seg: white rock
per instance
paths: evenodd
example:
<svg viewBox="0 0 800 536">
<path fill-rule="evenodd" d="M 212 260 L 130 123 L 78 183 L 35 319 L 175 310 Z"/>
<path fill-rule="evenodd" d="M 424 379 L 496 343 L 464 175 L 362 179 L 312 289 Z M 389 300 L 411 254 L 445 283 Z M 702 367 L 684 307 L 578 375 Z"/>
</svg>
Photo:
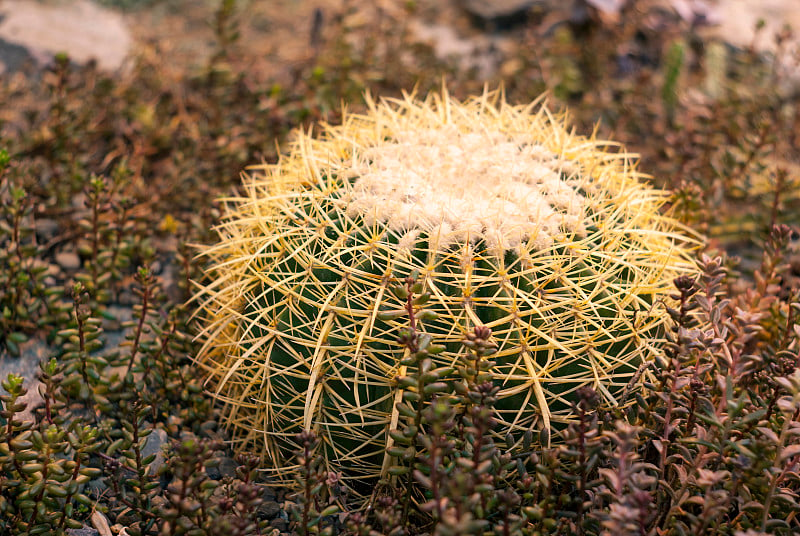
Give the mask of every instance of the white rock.
<svg viewBox="0 0 800 536">
<path fill-rule="evenodd" d="M 767 56 L 772 56 L 780 52 L 777 60 L 778 90 L 787 95 L 800 94 L 800 2 L 796 0 L 658 0 L 660 4 L 671 8 L 688 22 L 702 22 L 705 27 L 701 30 L 704 37 L 719 39 L 738 48 L 745 48 L 753 46 L 755 50 Z M 787 25 L 794 29 L 794 36 L 782 45 L 783 50 L 779 51 L 774 37 Z M 760 20 L 764 23 L 763 28 L 757 32 L 756 27 Z"/>
<path fill-rule="evenodd" d="M 757 51 L 770 55 L 777 54 L 777 70 L 779 89 L 784 95 L 800 94 L 800 3 L 796 0 L 727 0 L 717 5 L 720 22 L 716 32 L 722 39 L 738 47 L 746 47 L 752 44 Z M 779 51 L 775 37 L 786 25 L 794 28 L 794 36 L 782 45 L 783 50 Z M 763 20 L 764 28 L 756 34 L 756 24 Z"/>
<path fill-rule="evenodd" d="M 56 53 L 66 52 L 74 62 L 83 63 L 95 58 L 100 68 L 111 71 L 122 68 L 131 48 L 133 40 L 123 17 L 120 13 L 101 7 L 88 0 L 42 3 L 31 0 L 4 0 L 0 5 L 0 39 L 12 46 L 22 47 L 40 64 L 48 64 Z M 1 55 L 0 62 L 6 62 Z"/>
<path fill-rule="evenodd" d="M 41 383 L 36 376 L 39 370 L 39 363 L 48 359 L 51 354 L 46 344 L 38 340 L 30 340 L 20 345 L 20 357 L 13 357 L 4 352 L 0 351 L 0 379 L 6 380 L 10 373 L 21 376 L 24 381 L 23 385 L 27 390 L 27 394 L 19 401 L 27 404 L 26 409 L 18 414 L 17 418 L 24 422 L 35 422 L 34 410 L 45 403 L 38 389 Z M 0 387 L 0 393 L 5 394 L 5 390 Z"/>
<path fill-rule="evenodd" d="M 619 14 L 621 10 L 624 6 L 627 0 L 586 0 L 586 2 L 600 11 L 606 14 L 615 15 Z"/>
<path fill-rule="evenodd" d="M 62 269 L 70 271 L 79 269 L 81 265 L 80 259 L 77 253 L 73 251 L 63 251 L 55 254 L 55 261 Z"/>
</svg>

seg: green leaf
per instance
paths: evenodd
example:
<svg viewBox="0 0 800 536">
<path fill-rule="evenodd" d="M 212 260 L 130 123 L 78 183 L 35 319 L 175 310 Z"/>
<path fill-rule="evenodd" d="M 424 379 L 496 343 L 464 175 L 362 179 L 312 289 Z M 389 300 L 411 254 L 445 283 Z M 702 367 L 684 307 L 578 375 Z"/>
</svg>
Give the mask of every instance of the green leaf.
<svg viewBox="0 0 800 536">
<path fill-rule="evenodd" d="M 29 475 L 33 474 L 37 472 L 41 472 L 44 468 L 44 465 L 41 463 L 29 463 L 22 465 L 21 470 L 22 473 Z"/>
<path fill-rule="evenodd" d="M 380 312 L 379 312 L 377 316 L 380 320 L 384 321 L 393 320 L 404 316 L 408 313 L 404 310 L 389 310 Z"/>
<path fill-rule="evenodd" d="M 415 314 L 416 319 L 420 321 L 431 321 L 437 319 L 439 315 L 435 312 L 427 309 L 423 309 Z"/>
<path fill-rule="evenodd" d="M 399 444 L 408 445 L 410 444 L 410 440 L 406 437 L 398 430 L 391 430 L 388 435 L 393 439 L 395 443 Z"/>
<path fill-rule="evenodd" d="M 54 497 L 63 498 L 67 496 L 67 491 L 62 487 L 56 484 L 46 484 L 45 489 L 48 495 Z"/>
<path fill-rule="evenodd" d="M 406 286 L 400 285 L 396 285 L 391 288 L 391 292 L 400 300 L 405 300 L 409 297 L 409 293 L 405 287 Z"/>
<path fill-rule="evenodd" d="M 20 350 L 18 345 L 13 341 L 8 338 L 5 342 L 6 348 L 9 354 L 15 357 L 20 357 Z"/>
<path fill-rule="evenodd" d="M 450 388 L 449 384 L 444 382 L 435 382 L 425 386 L 423 389 L 424 394 L 429 395 L 437 393 L 448 392 Z"/>
<path fill-rule="evenodd" d="M 390 456 L 394 457 L 401 458 L 404 456 L 406 450 L 405 448 L 397 447 L 389 447 L 388 449 L 387 447 L 387 452 Z"/>
<path fill-rule="evenodd" d="M 28 337 L 24 333 L 18 332 L 12 332 L 7 335 L 7 340 L 13 341 L 15 343 L 20 344 L 24 343 L 28 341 Z"/>
<path fill-rule="evenodd" d="M 409 467 L 401 466 L 395 466 L 388 468 L 387 473 L 393 476 L 400 476 L 409 473 L 410 469 Z"/>
<path fill-rule="evenodd" d="M 407 405 L 399 402 L 396 406 L 398 413 L 402 416 L 409 418 L 416 418 L 416 411 Z"/>
<path fill-rule="evenodd" d="M 412 387 L 416 387 L 417 383 L 417 379 L 412 376 L 402 376 L 397 378 L 397 384 L 399 388 L 404 389 L 410 388 Z"/>
<path fill-rule="evenodd" d="M 102 475 L 102 470 L 98 468 L 90 467 L 84 467 L 79 470 L 79 474 L 86 476 L 90 478 L 97 478 Z"/>
<path fill-rule="evenodd" d="M 330 505 L 321 512 L 319 513 L 320 517 L 325 517 L 333 515 L 339 512 L 339 508 L 338 505 Z"/>
</svg>

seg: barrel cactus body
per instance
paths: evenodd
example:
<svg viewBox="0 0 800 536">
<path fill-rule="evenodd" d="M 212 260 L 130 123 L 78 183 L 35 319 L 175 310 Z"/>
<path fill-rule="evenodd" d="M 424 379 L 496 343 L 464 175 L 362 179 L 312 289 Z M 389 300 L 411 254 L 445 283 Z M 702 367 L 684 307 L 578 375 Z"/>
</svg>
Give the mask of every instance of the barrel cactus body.
<svg viewBox="0 0 800 536">
<path fill-rule="evenodd" d="M 663 341 L 664 308 L 659 305 L 674 277 L 691 271 L 690 240 L 661 210 L 665 193 L 646 186 L 628 154 L 604 149 L 611 143 L 574 135 L 542 105 L 511 106 L 496 92 L 461 103 L 444 94 L 371 103 L 366 115 L 344 114 L 341 126 L 325 126 L 319 136 L 298 132 L 289 152 L 275 165 L 256 166 L 244 179 L 244 195 L 228 202 L 218 244 L 206 248 L 211 277 L 199 295 L 205 319 L 199 363 L 208 371 L 209 390 L 219 399 L 228 429 L 238 449 L 261 452 L 280 480 L 292 477 L 293 436 L 304 428 L 319 432 L 327 465 L 352 483 L 373 483 L 388 467 L 387 432 L 399 422 L 395 407 L 401 393 L 395 383 L 404 349 L 395 340 L 406 319 L 386 320 L 381 311 L 403 307 L 389 287 L 416 270 L 431 298 L 425 307 L 439 314 L 420 327 L 448 350 L 434 357 L 439 365 L 454 364 L 465 332 L 478 324 L 488 325 L 499 348 L 493 373 L 500 390 L 498 431 L 501 435 L 546 427 L 557 433 L 571 418 L 576 389 L 591 385 L 607 405 L 614 405 L 643 361 L 651 359 Z"/>
</svg>

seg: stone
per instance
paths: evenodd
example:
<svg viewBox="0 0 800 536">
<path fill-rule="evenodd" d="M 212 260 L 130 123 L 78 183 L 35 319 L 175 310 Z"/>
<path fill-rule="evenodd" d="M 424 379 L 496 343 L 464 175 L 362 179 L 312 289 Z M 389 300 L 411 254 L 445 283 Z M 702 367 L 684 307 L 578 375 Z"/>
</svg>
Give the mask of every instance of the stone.
<svg viewBox="0 0 800 536">
<path fill-rule="evenodd" d="M 92 479 L 85 484 L 82 492 L 93 500 L 98 500 L 107 493 L 108 487 L 105 481 L 105 475 Z"/>
<path fill-rule="evenodd" d="M 116 522 L 115 526 L 111 527 L 112 532 L 117 532 L 113 529 L 116 525 L 120 525 L 120 528 L 129 526 L 133 524 L 140 519 L 140 514 L 131 508 L 125 508 L 115 518 Z"/>
<path fill-rule="evenodd" d="M 50 358 L 50 350 L 44 342 L 33 339 L 19 345 L 20 351 L 20 357 L 9 356 L 7 352 L 0 351 L 0 379 L 6 380 L 8 375 L 12 373 L 20 376 L 24 379 L 23 387 L 27 388 L 27 393 L 19 400 L 28 406 L 16 416 L 22 421 L 29 422 L 35 422 L 34 410 L 42 406 L 44 402 L 38 388 L 41 384 L 37 377 L 40 362 Z M 5 393 L 4 389 L 0 388 L 0 392 Z"/>
<path fill-rule="evenodd" d="M 216 459 L 217 464 L 207 467 L 207 473 L 210 479 L 215 480 L 220 480 L 224 478 L 231 478 L 235 477 L 238 465 L 235 460 L 227 456 L 223 456 Z"/>
<path fill-rule="evenodd" d="M 795 59 L 800 50 L 800 9 L 797 9 L 797 0 L 722 0 L 715 2 L 707 0 L 657 0 L 657 4 L 672 10 L 687 22 L 696 26 L 699 34 L 708 41 L 718 39 L 738 49 L 746 49 L 752 46 L 759 53 L 776 58 L 777 90 L 785 96 L 800 95 L 800 64 Z M 794 35 L 782 43 L 779 48 L 775 38 L 786 25 L 795 29 Z M 759 21 L 763 22 L 763 27 L 756 31 Z"/>
<path fill-rule="evenodd" d="M 157 512 L 166 508 L 170 506 L 166 498 L 161 495 L 155 495 L 151 500 L 151 511 Z"/>
<path fill-rule="evenodd" d="M 69 536 L 99 536 L 100 534 L 96 529 L 84 526 L 78 529 L 67 529 L 65 533 Z"/>
<path fill-rule="evenodd" d="M 277 495 L 274 488 L 270 486 L 263 486 L 262 499 L 265 501 L 274 501 L 278 499 Z"/>
<path fill-rule="evenodd" d="M 81 265 L 81 262 L 77 252 L 72 250 L 66 250 L 60 252 L 55 255 L 55 261 L 64 271 L 73 271 L 79 269 Z"/>
<path fill-rule="evenodd" d="M 265 519 L 268 520 L 276 518 L 280 514 L 281 510 L 280 505 L 275 501 L 265 501 L 259 505 L 256 512 L 259 518 L 263 520 Z"/>
<path fill-rule="evenodd" d="M 111 339 L 106 347 L 111 347 L 112 343 L 115 345 L 122 341 L 122 339 L 117 339 L 115 335 L 120 335 L 124 338 L 124 333 L 123 324 L 133 321 L 133 311 L 132 307 L 126 307 L 114 304 L 108 304 L 106 308 L 105 314 L 102 319 L 103 323 L 102 326 L 105 334 L 112 334 Z"/>
<path fill-rule="evenodd" d="M 506 29 L 526 22 L 528 12 L 533 6 L 542 2 L 542 0 L 461 0 L 460 5 L 479 25 L 489 29 Z"/>
<path fill-rule="evenodd" d="M 288 521 L 279 517 L 270 521 L 270 527 L 277 529 L 282 533 L 288 531 Z"/>
<path fill-rule="evenodd" d="M 95 510 L 91 516 L 91 520 L 92 524 L 95 528 L 99 532 L 100 536 L 112 536 L 112 531 L 109 525 L 108 519 L 106 517 L 101 511 Z M 118 534 L 115 531 L 114 534 Z"/>
<path fill-rule="evenodd" d="M 618 23 L 622 8 L 623 8 L 627 0 L 585 0 L 586 3 L 596 9 L 600 16 L 601 20 L 607 23 Z"/>
<path fill-rule="evenodd" d="M 627 1 L 625 0 L 586 0 L 586 2 L 602 12 L 613 14 L 618 14 Z"/>
<path fill-rule="evenodd" d="M 181 430 L 179 434 L 179 441 L 182 443 L 187 441 L 191 441 L 196 442 L 198 438 L 191 430 Z"/>
<path fill-rule="evenodd" d="M 5 41 L 4 39 L 0 38 L 0 73 L 6 71 L 13 72 L 19 70 L 29 62 L 34 61 L 26 47 Z"/>
<path fill-rule="evenodd" d="M 490 78 L 498 69 L 506 48 L 511 40 L 503 34 L 493 34 L 479 33 L 475 35 L 462 36 L 452 27 L 440 24 L 430 24 L 417 21 L 413 21 L 409 26 L 410 33 L 415 41 L 428 44 L 437 58 L 445 62 L 449 62 L 461 71 L 475 70 L 479 78 L 486 79 Z"/>
<path fill-rule="evenodd" d="M 155 454 L 155 459 L 150 465 L 149 475 L 156 475 L 165 462 L 165 457 L 162 447 L 167 444 L 169 439 L 167 433 L 162 429 L 156 428 L 148 436 L 144 447 L 142 450 L 142 456 L 145 457 Z"/>
<path fill-rule="evenodd" d="M 56 236 L 63 227 L 55 220 L 50 218 L 41 218 L 36 220 L 34 225 L 37 238 L 38 239 L 43 242 L 47 242 Z M 2 57 L 2 52 L 0 52 L 0 57 Z"/>
<path fill-rule="evenodd" d="M 6 0 L 0 4 L 0 70 L 12 71 L 19 68 L 28 58 L 40 65 L 48 65 L 57 53 L 66 53 L 72 61 L 82 64 L 95 59 L 100 68 L 109 71 L 122 69 L 133 44 L 131 33 L 121 13 L 100 6 L 88 0 L 60 1 L 46 3 L 29 0 Z"/>
<path fill-rule="evenodd" d="M 757 51 L 772 56 L 776 55 L 776 69 L 779 91 L 787 97 L 800 94 L 800 63 L 796 58 L 800 57 L 800 12 L 796 0 L 761 0 L 757 2 L 742 0 L 728 0 L 718 4 L 716 8 L 720 23 L 715 29 L 715 33 L 732 45 L 743 48 L 753 45 Z M 779 46 L 775 38 L 787 26 L 792 27 L 796 32 Z M 760 20 L 765 26 L 757 34 L 756 27 Z"/>
</svg>

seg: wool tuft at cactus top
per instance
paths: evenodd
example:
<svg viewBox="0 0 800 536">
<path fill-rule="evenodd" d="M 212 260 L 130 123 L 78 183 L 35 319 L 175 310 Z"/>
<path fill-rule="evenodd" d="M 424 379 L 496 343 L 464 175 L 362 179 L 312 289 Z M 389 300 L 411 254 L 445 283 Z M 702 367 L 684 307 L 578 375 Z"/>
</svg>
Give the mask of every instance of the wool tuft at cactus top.
<svg viewBox="0 0 800 536">
<path fill-rule="evenodd" d="M 262 453 L 278 480 L 292 481 L 294 434 L 307 427 L 318 431 L 327 466 L 353 484 L 374 483 L 392 462 L 385 454 L 389 431 L 405 418 L 396 413 L 403 352 L 395 337 L 408 320 L 379 313 L 404 307 L 389 286 L 416 271 L 430 298 L 425 307 L 438 313 L 418 326 L 447 350 L 435 356 L 437 367 L 455 363 L 464 333 L 480 323 L 491 327 L 498 349 L 493 376 L 501 388 L 497 407 L 499 436 L 547 427 L 555 436 L 572 417 L 577 388 L 591 385 L 607 405 L 615 405 L 640 366 L 661 350 L 666 313 L 660 301 L 667 297 L 673 277 L 695 271 L 689 252 L 697 240 L 661 211 L 667 194 L 648 186 L 630 156 L 613 143 L 577 136 L 539 102 L 524 106 L 508 105 L 499 91 L 458 103 L 446 93 L 369 103 L 367 114 L 344 113 L 341 126 L 324 125 L 318 137 L 298 131 L 289 150 L 277 164 L 250 168 L 241 197 L 228 199 L 219 242 L 203 251 L 209 262 L 208 277 L 197 297 L 202 308 L 204 345 L 197 362 L 207 371 L 209 390 L 217 397 L 236 448 Z"/>
</svg>

